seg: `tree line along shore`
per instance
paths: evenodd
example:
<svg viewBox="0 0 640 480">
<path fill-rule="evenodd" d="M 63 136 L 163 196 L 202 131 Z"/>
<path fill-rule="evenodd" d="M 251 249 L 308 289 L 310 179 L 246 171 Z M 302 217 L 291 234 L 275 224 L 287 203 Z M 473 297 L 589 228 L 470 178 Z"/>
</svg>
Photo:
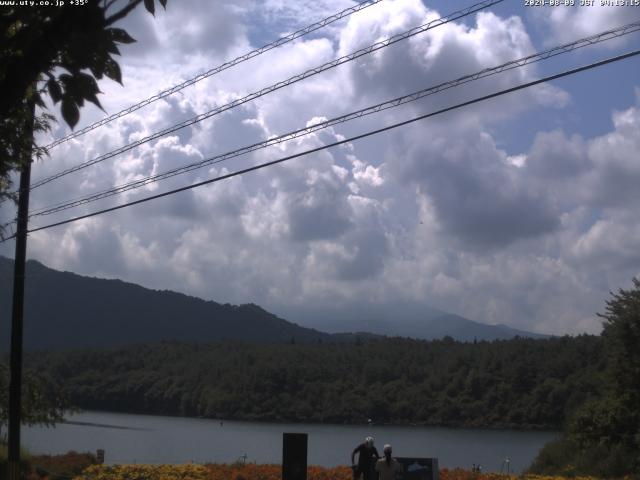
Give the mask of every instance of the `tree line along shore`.
<svg viewBox="0 0 640 480">
<path fill-rule="evenodd" d="M 30 353 L 26 359 L 23 420 L 30 424 L 60 421 L 64 408 L 74 407 L 125 412 L 249 420 L 355 423 L 365 422 L 475 427 L 540 429 L 562 429 L 562 435 L 541 450 L 530 471 L 545 474 L 595 475 L 606 479 L 640 474 L 640 348 L 640 280 L 634 279 L 632 289 L 613 292 L 603 314 L 603 335 L 534 339 L 520 338 L 488 342 L 457 342 L 450 338 L 432 341 L 392 338 L 357 339 L 353 343 L 279 344 L 253 344 L 234 342 L 206 344 L 165 342 L 99 350 L 93 349 Z M 8 368 L 0 363 L 0 426 L 6 425 Z"/>
<path fill-rule="evenodd" d="M 398 338 L 364 341 L 351 344 L 309 344 L 264 345 L 233 343 L 201 344 L 165 343 L 98 350 L 79 350 L 28 355 L 27 364 L 56 384 L 61 384 L 68 403 L 79 408 L 124 412 L 246 420 L 346 423 L 365 423 L 370 419 L 376 423 L 414 424 L 468 427 L 543 429 L 560 429 L 567 414 L 591 396 L 596 396 L 604 380 L 605 365 L 601 337 L 581 336 L 536 340 L 519 338 L 507 341 L 460 343 L 448 338 L 438 341 L 422 341 Z"/>
</svg>

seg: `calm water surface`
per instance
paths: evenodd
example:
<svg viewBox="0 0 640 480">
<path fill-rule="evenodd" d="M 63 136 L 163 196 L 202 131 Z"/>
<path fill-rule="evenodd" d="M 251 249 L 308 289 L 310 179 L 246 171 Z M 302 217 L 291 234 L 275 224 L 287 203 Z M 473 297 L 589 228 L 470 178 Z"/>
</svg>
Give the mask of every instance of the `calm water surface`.
<svg viewBox="0 0 640 480">
<path fill-rule="evenodd" d="M 349 464 L 351 450 L 368 435 L 373 435 L 380 452 L 384 443 L 391 443 L 397 456 L 437 457 L 441 467 L 470 467 L 472 463 L 481 464 L 485 471 L 500 471 L 505 458 L 509 457 L 511 470 L 520 471 L 527 467 L 545 443 L 555 437 L 556 432 L 529 432 L 506 430 L 456 429 L 427 427 L 375 426 L 353 426 L 317 424 L 281 424 L 229 421 L 220 422 L 216 420 L 98 412 L 83 412 L 67 416 L 68 422 L 49 429 L 40 427 L 23 428 L 23 444 L 34 453 L 63 453 L 70 450 L 85 451 L 105 450 L 105 462 L 110 463 L 142 463 L 233 462 L 246 454 L 248 462 L 281 463 L 283 432 L 308 432 L 309 464 L 332 466 Z"/>
</svg>

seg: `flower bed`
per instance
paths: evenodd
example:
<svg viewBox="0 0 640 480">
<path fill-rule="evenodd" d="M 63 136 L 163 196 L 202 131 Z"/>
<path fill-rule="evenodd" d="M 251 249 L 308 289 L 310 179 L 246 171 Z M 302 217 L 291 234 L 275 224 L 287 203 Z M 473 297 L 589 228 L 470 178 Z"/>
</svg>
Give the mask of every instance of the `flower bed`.
<svg viewBox="0 0 640 480">
<path fill-rule="evenodd" d="M 174 465 L 94 465 L 87 468 L 82 475 L 75 477 L 74 480 L 281 480 L 281 466 L 272 464 L 266 465 L 248 464 L 244 465 L 237 464 L 216 464 L 198 465 L 194 464 Z M 460 469 L 441 469 L 440 474 L 440 480 L 564 480 L 564 477 L 558 477 L 531 475 L 522 476 L 487 473 L 480 474 Z M 308 471 L 308 480 L 352 480 L 351 469 L 345 466 L 332 468 L 309 466 Z M 590 477 L 575 477 L 571 480 L 596 480 Z"/>
<path fill-rule="evenodd" d="M 204 466 L 192 464 L 174 465 L 149 465 L 141 464 L 139 465 L 93 465 L 84 470 L 81 475 L 74 477 L 74 480 L 208 480 L 211 478 L 209 469 Z"/>
</svg>

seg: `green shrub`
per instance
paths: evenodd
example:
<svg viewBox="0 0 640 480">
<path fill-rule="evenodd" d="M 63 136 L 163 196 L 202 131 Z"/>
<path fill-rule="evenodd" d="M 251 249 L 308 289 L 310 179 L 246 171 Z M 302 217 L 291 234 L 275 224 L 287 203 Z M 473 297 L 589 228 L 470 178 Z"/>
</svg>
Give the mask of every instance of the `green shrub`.
<svg viewBox="0 0 640 480">
<path fill-rule="evenodd" d="M 620 478 L 630 474 L 637 459 L 638 452 L 631 448 L 616 444 L 610 446 L 594 443 L 590 445 L 580 447 L 576 441 L 565 437 L 561 437 L 545 445 L 541 450 L 529 469 L 529 473 L 544 475 L 583 476 L 593 476 L 599 478 Z"/>
</svg>

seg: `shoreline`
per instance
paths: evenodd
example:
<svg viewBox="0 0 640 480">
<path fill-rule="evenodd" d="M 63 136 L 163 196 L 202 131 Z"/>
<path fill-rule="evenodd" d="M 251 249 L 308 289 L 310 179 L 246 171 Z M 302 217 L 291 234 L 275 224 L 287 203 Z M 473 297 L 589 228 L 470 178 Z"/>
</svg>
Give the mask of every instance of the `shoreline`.
<svg viewBox="0 0 640 480">
<path fill-rule="evenodd" d="M 231 422 L 273 425 L 292 424 L 321 426 L 360 427 L 390 427 L 411 429 L 416 428 L 425 428 L 455 430 L 469 430 L 507 432 L 505 431 L 519 432 L 561 433 L 561 426 L 556 429 L 548 427 L 496 426 L 475 426 L 428 423 L 389 423 L 345 422 L 341 423 L 333 422 L 325 422 L 309 420 L 285 420 L 263 419 L 231 418 L 219 418 L 200 416 L 193 416 L 130 411 L 90 409 L 74 408 L 64 415 L 72 414 L 115 414 L 150 417 L 155 417 L 211 421 L 212 422 Z M 61 423 L 102 427 L 106 428 L 139 429 L 134 427 L 95 424 L 91 425 L 92 422 L 81 422 L 69 421 L 65 419 Z"/>
</svg>

